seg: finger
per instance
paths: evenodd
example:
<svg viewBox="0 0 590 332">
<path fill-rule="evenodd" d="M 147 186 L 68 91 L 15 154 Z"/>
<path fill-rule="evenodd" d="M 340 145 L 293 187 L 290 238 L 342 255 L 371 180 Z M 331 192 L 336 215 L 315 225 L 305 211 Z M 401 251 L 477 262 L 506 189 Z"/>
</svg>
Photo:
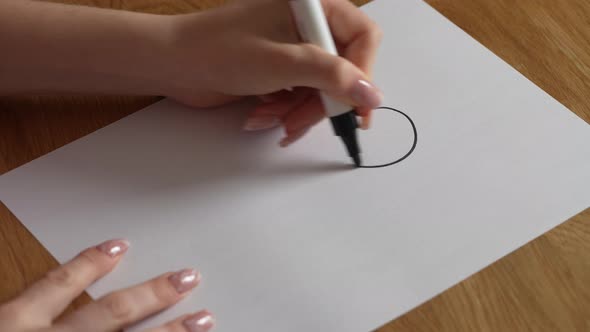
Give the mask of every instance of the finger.
<svg viewBox="0 0 590 332">
<path fill-rule="evenodd" d="M 248 117 L 242 129 L 249 131 L 264 130 L 279 126 L 282 122 L 282 119 L 293 109 L 297 107 L 304 102 L 313 91 L 309 89 L 303 89 L 299 88 L 293 92 L 290 92 L 279 97 L 275 102 L 258 105 Z"/>
<path fill-rule="evenodd" d="M 382 32 L 379 26 L 374 22 L 363 12 L 356 7 L 352 2 L 345 0 L 323 0 L 323 4 L 327 19 L 336 42 L 343 47 L 341 54 L 343 56 L 364 71 L 367 77 L 371 77 L 372 72 L 372 68 L 380 42 L 382 38 Z"/>
<path fill-rule="evenodd" d="M 34 284 L 13 301 L 17 305 L 44 324 L 49 324 L 56 317 L 79 295 L 92 283 L 110 272 L 117 264 L 129 247 L 129 243 L 125 240 L 118 239 L 105 242 L 95 247 L 84 250 L 69 262 L 47 273 L 45 277 Z"/>
<path fill-rule="evenodd" d="M 286 147 L 303 137 L 308 132 L 310 128 L 322 120 L 325 116 L 321 100 L 318 95 L 312 95 L 304 103 L 290 111 L 284 118 L 284 124 L 286 135 L 279 143 L 281 147 Z"/>
<path fill-rule="evenodd" d="M 377 51 L 382 39 L 382 29 L 364 13 L 353 5 L 350 1 L 334 0 L 324 0 L 324 5 L 328 21 L 337 44 L 341 46 L 340 54 L 358 67 L 370 78 L 372 77 L 373 67 L 377 53 Z M 371 121 L 372 108 L 357 108 L 357 112 L 361 117 L 361 129 L 369 129 Z"/>
<path fill-rule="evenodd" d="M 191 315 L 185 315 L 178 318 L 159 327 L 145 331 L 146 332 L 206 332 L 210 331 L 213 327 L 215 323 L 214 317 L 208 310 L 203 310 Z"/>
<path fill-rule="evenodd" d="M 186 269 L 173 273 L 168 273 L 136 286 L 109 294 L 86 306 L 69 316 L 65 317 L 61 324 L 76 331 L 116 331 L 141 320 L 178 302 L 190 292 L 200 282 L 200 275 L 196 270 Z"/>
<path fill-rule="evenodd" d="M 332 97 L 348 105 L 367 108 L 374 108 L 380 105 L 382 98 L 381 91 L 368 81 L 364 72 L 352 63 L 344 58 L 332 55 L 314 45 L 308 44 L 300 44 L 298 45 L 280 45 L 276 51 L 280 60 L 281 65 L 275 69 L 276 78 L 283 81 L 278 83 L 284 86 L 304 86 L 318 89 L 328 94 Z"/>
<path fill-rule="evenodd" d="M 294 92 L 286 90 L 285 90 L 281 90 L 276 92 L 268 94 L 260 95 L 257 97 L 264 103 L 270 103 L 275 102 L 282 99 L 287 98 Z"/>
<path fill-rule="evenodd" d="M 359 124 L 360 129 L 366 130 L 370 127 L 372 120 L 373 113 L 373 109 L 361 108 L 356 110 L 358 115 L 359 115 L 361 120 L 360 125 Z"/>
<path fill-rule="evenodd" d="M 305 128 L 298 131 L 289 133 L 289 134 L 280 140 L 279 145 L 284 148 L 289 146 L 304 136 L 310 129 L 311 128 Z"/>
<path fill-rule="evenodd" d="M 264 103 L 269 103 L 275 101 L 276 98 L 275 98 L 274 94 L 270 93 L 272 94 L 266 94 L 257 96 L 260 101 Z"/>
<path fill-rule="evenodd" d="M 287 134 L 293 133 L 312 126 L 321 121 L 325 116 L 321 99 L 317 94 L 308 96 L 310 97 L 305 100 L 305 102 L 292 109 L 284 118 L 284 124 Z"/>
</svg>

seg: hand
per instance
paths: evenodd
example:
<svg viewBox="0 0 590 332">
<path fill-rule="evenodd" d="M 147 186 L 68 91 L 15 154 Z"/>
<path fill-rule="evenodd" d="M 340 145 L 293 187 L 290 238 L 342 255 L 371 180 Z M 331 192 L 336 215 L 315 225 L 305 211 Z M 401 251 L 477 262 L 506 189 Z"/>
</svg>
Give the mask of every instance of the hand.
<svg viewBox="0 0 590 332">
<path fill-rule="evenodd" d="M 240 0 L 216 10 L 184 15 L 168 16 L 30 1 L 0 1 L 0 44 L 4 46 L 0 66 L 0 95 L 27 93 L 64 93 L 135 95 L 166 95 L 193 106 L 214 106 L 247 96 L 259 96 L 263 100 L 244 126 L 247 130 L 264 129 L 283 123 L 288 136 L 280 143 L 286 146 L 302 135 L 314 124 L 323 119 L 324 111 L 314 89 L 319 89 L 340 100 L 355 107 L 367 127 L 370 110 L 380 104 L 383 95 L 370 82 L 371 70 L 381 35 L 379 28 L 362 12 L 347 0 L 322 0 L 325 11 L 341 57 L 333 56 L 312 45 L 301 43 L 286 0 Z M 37 54 L 41 48 L 43 56 Z"/>
<path fill-rule="evenodd" d="M 34 284 L 13 300 L 0 305 L 0 331 L 23 332 L 69 332 L 78 331 L 93 332 L 116 331 L 169 307 L 181 300 L 199 283 L 200 276 L 197 271 L 190 269 L 183 270 L 173 273 L 167 273 L 141 284 L 109 294 L 93 302 L 66 316 L 56 319 L 69 304 L 91 284 L 111 271 L 117 264 L 129 246 L 125 240 L 111 240 L 92 248 L 87 249 L 69 262 L 49 273 L 42 279 Z M 213 317 L 208 311 L 203 310 L 196 313 L 182 316 L 162 326 L 147 331 L 151 332 L 207 332 L 213 327 Z"/>
<path fill-rule="evenodd" d="M 365 117 L 364 128 L 368 127 L 368 117 L 372 109 L 380 105 L 382 97 L 381 92 L 370 83 L 371 70 L 381 35 L 379 28 L 361 11 L 347 0 L 323 0 L 324 9 L 340 53 L 342 57 L 333 56 L 313 45 L 301 43 L 287 0 L 251 0 L 235 2 L 220 9 L 194 14 L 176 16 L 172 18 L 173 53 L 170 70 L 162 82 L 168 82 L 166 94 L 186 104 L 202 107 L 222 104 L 242 96 L 258 95 L 262 100 L 245 125 L 246 130 L 264 130 L 284 123 L 287 135 L 280 143 L 285 147 L 300 137 L 312 126 L 324 117 L 323 107 L 315 89 L 320 89 L 333 97 L 356 107 L 358 114 Z"/>
</svg>

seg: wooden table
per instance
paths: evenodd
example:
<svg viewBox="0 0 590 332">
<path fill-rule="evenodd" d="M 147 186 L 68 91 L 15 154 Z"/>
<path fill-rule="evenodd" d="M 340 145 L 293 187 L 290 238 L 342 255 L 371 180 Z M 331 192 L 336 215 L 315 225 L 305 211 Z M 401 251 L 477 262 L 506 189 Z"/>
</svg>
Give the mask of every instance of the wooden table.
<svg viewBox="0 0 590 332">
<path fill-rule="evenodd" d="M 379 332 L 402 331 L 590 331 L 590 209 L 584 212 L 398 319 L 381 328 Z M 430 4 L 585 120 L 590 123 L 590 0 L 427 0 Z M 0 99 L 0 175 L 142 108 L 155 101 L 156 97 L 57 97 L 14 97 Z M 4 206 L 0 203 L 0 302 L 14 296 L 57 264 L 53 258 Z M 65 2 L 148 12 L 169 14 L 199 10 L 223 4 L 224 0 L 60 0 Z M 69 310 L 90 301 L 89 296 L 83 294 Z"/>
</svg>

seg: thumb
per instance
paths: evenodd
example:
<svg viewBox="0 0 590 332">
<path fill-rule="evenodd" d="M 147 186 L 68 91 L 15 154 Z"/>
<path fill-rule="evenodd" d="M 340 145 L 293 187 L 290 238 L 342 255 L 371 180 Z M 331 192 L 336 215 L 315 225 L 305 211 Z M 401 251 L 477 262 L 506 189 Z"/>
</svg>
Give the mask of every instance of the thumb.
<svg viewBox="0 0 590 332">
<path fill-rule="evenodd" d="M 326 93 L 334 99 L 359 108 L 371 109 L 380 106 L 383 98 L 381 91 L 370 82 L 365 73 L 351 62 L 344 58 L 332 55 L 318 47 L 310 44 L 301 44 L 297 45 L 284 45 L 287 49 L 289 63 L 282 68 L 285 86 L 304 86 L 318 89 Z"/>
</svg>

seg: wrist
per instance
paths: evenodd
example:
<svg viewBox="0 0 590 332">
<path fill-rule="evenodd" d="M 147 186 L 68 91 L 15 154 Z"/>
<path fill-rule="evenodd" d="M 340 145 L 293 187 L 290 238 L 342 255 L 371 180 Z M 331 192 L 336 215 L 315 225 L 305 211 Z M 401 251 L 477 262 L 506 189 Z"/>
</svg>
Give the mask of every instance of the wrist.
<svg viewBox="0 0 590 332">
<path fill-rule="evenodd" d="M 90 47 L 96 52 L 81 66 L 79 76 L 90 75 L 96 79 L 100 89 L 107 93 L 134 95 L 166 95 L 166 86 L 169 81 L 167 70 L 170 64 L 171 54 L 173 50 L 173 37 L 171 16 L 149 14 L 120 11 L 109 20 L 110 28 L 103 31 L 98 39 L 102 41 L 94 41 Z"/>
<path fill-rule="evenodd" d="M 174 16 L 128 13 L 135 17 L 126 20 L 127 24 L 123 28 L 129 36 L 129 40 L 122 43 L 121 52 L 116 57 L 113 64 L 105 64 L 105 68 L 112 68 L 110 75 L 121 74 L 123 79 L 128 83 L 130 89 L 126 89 L 129 94 L 156 95 L 168 96 L 169 87 L 174 81 L 172 68 L 176 67 L 175 60 L 176 56 L 174 24 Z M 113 45 L 113 49 L 117 50 L 117 45 Z"/>
<path fill-rule="evenodd" d="M 152 39 L 158 50 L 151 60 L 152 73 L 156 84 L 154 86 L 158 95 L 169 96 L 174 96 L 192 94 L 197 94 L 198 91 L 206 89 L 207 83 L 207 69 L 213 62 L 207 57 L 213 46 L 207 44 L 207 38 L 212 35 L 213 27 L 207 25 L 207 15 L 199 13 L 191 14 L 168 16 L 163 16 L 156 18 L 162 28 L 157 31 L 153 32 Z"/>
<path fill-rule="evenodd" d="M 164 16 L 59 4 L 31 2 L 16 2 L 9 6 L 10 11 L 0 11 L 0 27 L 4 34 L 0 35 L 0 39 L 8 48 L 1 68 L 5 81 L 0 80 L 0 93 L 78 93 L 132 95 L 146 95 L 161 94 L 163 83 L 158 75 L 159 68 L 163 67 L 162 60 L 167 57 L 170 38 L 169 17 Z M 11 15 L 4 14 L 11 11 Z"/>
</svg>

